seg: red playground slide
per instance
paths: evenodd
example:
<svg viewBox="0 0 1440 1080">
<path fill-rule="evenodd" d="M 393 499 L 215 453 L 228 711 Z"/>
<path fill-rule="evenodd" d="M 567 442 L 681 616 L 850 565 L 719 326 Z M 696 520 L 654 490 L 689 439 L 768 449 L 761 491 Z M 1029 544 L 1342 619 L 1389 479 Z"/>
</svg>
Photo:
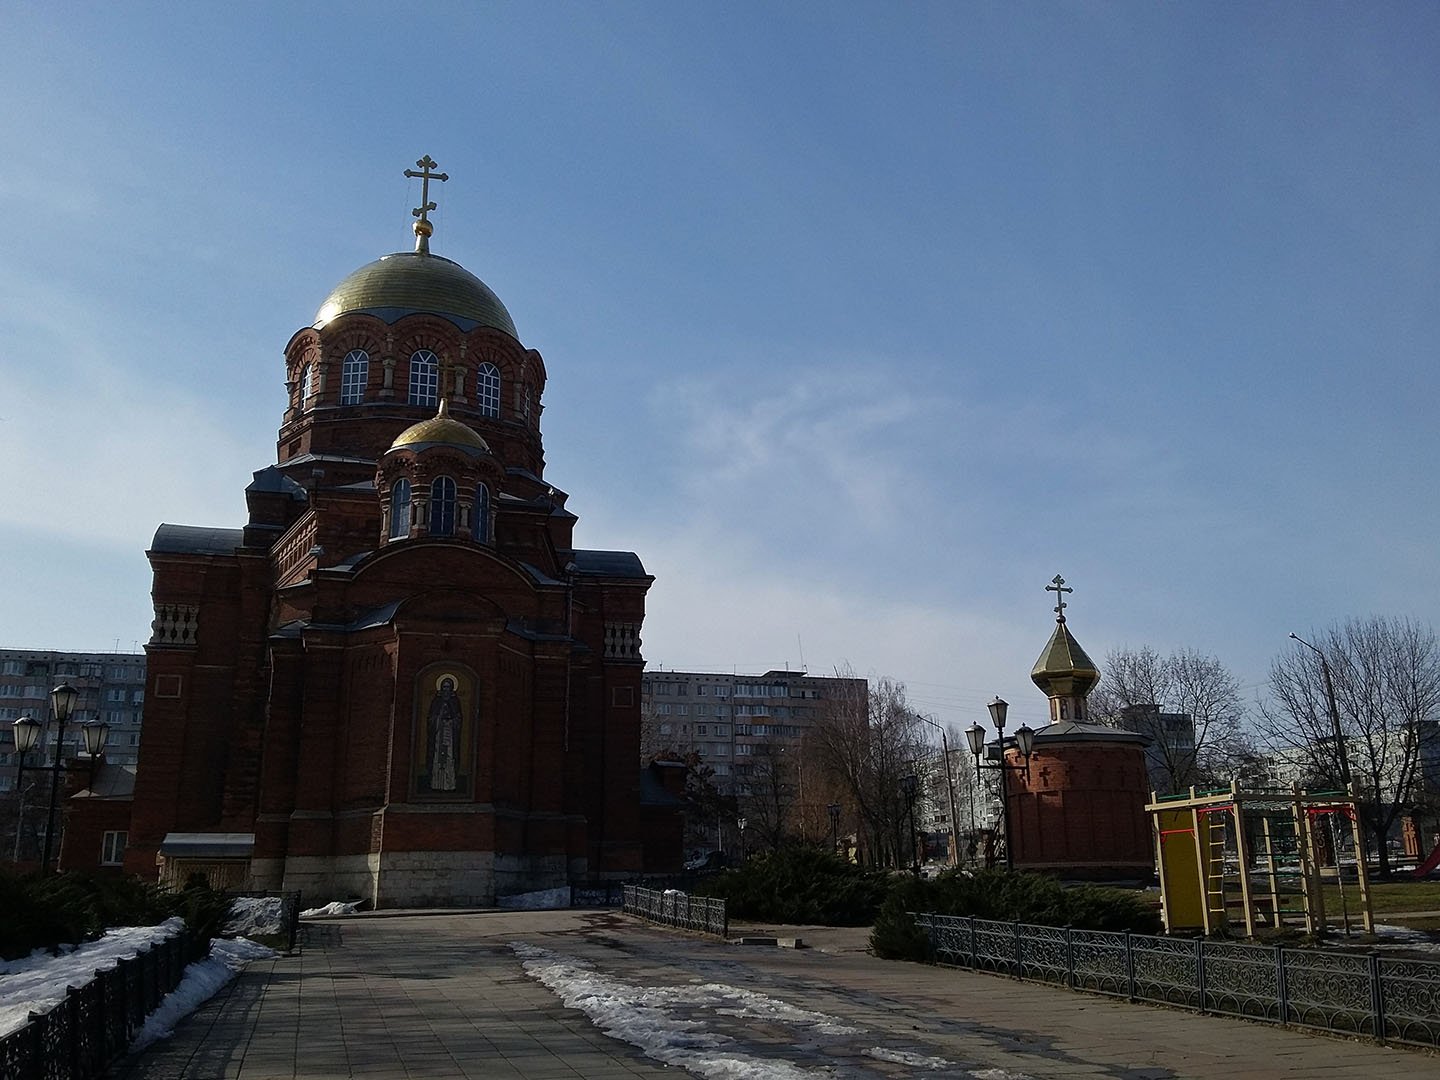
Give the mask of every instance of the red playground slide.
<svg viewBox="0 0 1440 1080">
<path fill-rule="evenodd" d="M 1413 876 L 1418 879 L 1424 878 L 1440 864 L 1440 844 L 1437 844 L 1428 857 L 1414 872 Z"/>
</svg>

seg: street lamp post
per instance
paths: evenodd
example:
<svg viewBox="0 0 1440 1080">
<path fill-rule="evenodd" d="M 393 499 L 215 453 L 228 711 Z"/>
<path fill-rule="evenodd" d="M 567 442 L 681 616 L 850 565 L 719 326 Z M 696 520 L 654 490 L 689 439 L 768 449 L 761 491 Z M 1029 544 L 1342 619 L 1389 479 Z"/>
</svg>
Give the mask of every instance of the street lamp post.
<svg viewBox="0 0 1440 1080">
<path fill-rule="evenodd" d="M 1343 736 L 1335 695 L 1331 670 L 1324 652 L 1292 631 L 1289 637 L 1312 650 L 1320 659 L 1325 686 L 1329 714 L 1337 752 L 1341 783 L 1348 795 L 1351 782 L 1351 776 L 1346 745 Z"/>
<path fill-rule="evenodd" d="M 920 872 L 919 855 L 916 839 L 914 808 L 918 787 L 918 779 L 914 772 L 901 777 L 901 787 L 908 804 L 910 842 L 912 858 L 912 872 L 918 879 Z"/>
<path fill-rule="evenodd" d="M 748 823 L 746 817 L 737 817 L 736 822 L 740 838 L 740 853 L 741 861 L 744 862 L 746 858 L 745 837 L 745 831 Z"/>
<path fill-rule="evenodd" d="M 933 719 L 917 713 L 919 719 L 940 731 L 942 739 L 949 807 L 952 866 L 958 866 L 959 862 L 958 818 L 957 814 L 954 781 L 951 765 L 946 729 Z"/>
<path fill-rule="evenodd" d="M 840 803 L 831 803 L 827 805 L 827 810 L 831 826 L 832 834 L 832 855 L 838 850 L 838 826 L 841 809 Z"/>
<path fill-rule="evenodd" d="M 25 758 L 35 745 L 43 725 L 29 716 L 22 716 L 14 722 L 12 726 L 17 759 L 17 789 L 19 796 L 17 815 L 14 860 L 17 864 L 20 860 L 22 851 L 22 833 L 25 791 L 24 782 Z"/>
<path fill-rule="evenodd" d="M 50 696 L 52 714 L 57 722 L 54 744 L 54 759 L 50 766 L 52 778 L 41 865 L 41 872 L 48 872 L 55 830 L 54 821 L 57 807 L 61 773 L 65 770 L 63 755 L 64 732 L 80 692 L 65 682 L 52 689 Z M 42 726 L 31 717 L 22 717 L 13 724 L 16 748 L 20 755 L 21 780 L 23 776 L 24 754 L 34 748 Z M 108 725 L 99 721 L 92 721 L 82 725 L 85 749 L 90 758 L 92 776 L 108 735 Z M 17 834 L 17 859 L 19 847 Z"/>
<path fill-rule="evenodd" d="M 1333 738 L 1335 742 L 1342 788 L 1347 796 L 1351 795 L 1351 774 L 1348 759 L 1348 752 L 1344 738 L 1335 697 L 1332 674 L 1327 658 L 1322 650 L 1293 632 L 1288 636 L 1310 649 L 1318 656 L 1321 662 Z M 1335 865 L 1336 882 L 1341 902 L 1343 927 L 1346 936 L 1350 936 L 1350 924 L 1339 851 L 1339 834 L 1336 824 L 1336 815 L 1332 813 L 1327 815 L 1330 834 L 1330 842 Z"/>
<path fill-rule="evenodd" d="M 977 776 L 981 770 L 999 771 L 1001 783 L 1002 830 L 1005 847 L 1006 869 L 1014 871 L 1013 843 L 1008 798 L 1007 774 L 1011 771 L 1024 771 L 1028 777 L 1030 756 L 1033 752 L 1034 732 L 1028 725 L 1022 724 L 1015 733 L 1016 744 L 1024 759 L 1024 766 L 1013 766 L 1004 761 L 1004 731 L 1009 704 L 998 696 L 987 706 L 998 735 L 998 742 L 1001 748 L 1001 761 L 995 764 L 982 764 L 980 759 L 985 746 L 985 729 L 977 723 L 968 728 L 966 732 L 968 742 L 975 761 Z"/>
</svg>

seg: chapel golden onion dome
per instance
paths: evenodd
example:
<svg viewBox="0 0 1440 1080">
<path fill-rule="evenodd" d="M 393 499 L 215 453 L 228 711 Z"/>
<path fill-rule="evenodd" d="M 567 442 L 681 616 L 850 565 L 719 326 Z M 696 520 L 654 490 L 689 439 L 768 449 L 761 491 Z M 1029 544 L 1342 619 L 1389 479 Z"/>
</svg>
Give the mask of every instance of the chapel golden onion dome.
<svg viewBox="0 0 1440 1080">
<path fill-rule="evenodd" d="M 426 313 L 444 316 L 466 331 L 481 326 L 497 329 L 519 340 L 510 314 L 493 291 L 485 283 L 456 262 L 423 250 L 389 254 L 354 271 L 334 288 L 319 309 L 313 326 L 319 330 L 342 314 L 358 312 L 372 314 L 390 324 L 409 314 Z"/>
<path fill-rule="evenodd" d="M 1049 641 L 1032 669 L 1031 678 L 1037 687 L 1048 694 L 1061 685 L 1066 693 L 1086 694 L 1100 681 L 1100 671 L 1068 629 L 1062 614 Z"/>
<path fill-rule="evenodd" d="M 436 416 L 413 425 L 401 433 L 390 446 L 391 451 L 404 448 L 419 449 L 435 445 L 457 447 L 472 453 L 490 453 L 489 446 L 479 434 L 467 425 L 449 416 L 447 400 L 441 399 Z"/>
</svg>

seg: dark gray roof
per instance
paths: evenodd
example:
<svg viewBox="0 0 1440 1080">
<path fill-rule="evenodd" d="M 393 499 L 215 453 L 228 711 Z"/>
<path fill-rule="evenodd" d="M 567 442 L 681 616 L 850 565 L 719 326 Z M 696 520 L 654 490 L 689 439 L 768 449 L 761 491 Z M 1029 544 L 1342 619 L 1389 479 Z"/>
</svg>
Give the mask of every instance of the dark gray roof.
<svg viewBox="0 0 1440 1080">
<path fill-rule="evenodd" d="M 667 789 L 654 768 L 646 767 L 640 771 L 640 805 L 678 807 L 684 802 Z"/>
<path fill-rule="evenodd" d="M 246 487 L 246 492 L 265 492 L 286 494 L 298 501 L 305 501 L 308 497 L 303 487 L 280 471 L 279 467 L 273 466 L 254 472 L 252 483 Z"/>
<path fill-rule="evenodd" d="M 95 772 L 94 780 L 84 789 L 77 792 L 72 798 L 77 799 L 92 799 L 127 800 L 132 798 L 133 794 L 137 767 L 133 764 L 112 764 L 102 761 Z"/>
<path fill-rule="evenodd" d="M 254 849 L 254 833 L 192 833 L 168 832 L 160 846 L 160 854 L 169 857 L 206 858 L 248 858 Z"/>
<path fill-rule="evenodd" d="M 376 465 L 375 459 L 350 455 L 306 453 L 287 460 L 285 463 L 286 467 L 302 464 L 332 462 L 355 464 Z"/>
<path fill-rule="evenodd" d="M 529 574 L 536 583 L 546 585 L 560 585 L 564 583 L 549 576 L 537 567 L 523 561 L 519 561 L 519 565 Z"/>
<path fill-rule="evenodd" d="M 1084 723 L 1073 721 L 1061 721 L 1037 730 L 1034 735 L 1037 742 L 1042 739 L 1048 742 L 1076 742 L 1099 741 L 1135 743 L 1145 745 L 1152 741 L 1145 735 L 1104 725 Z"/>
<path fill-rule="evenodd" d="M 243 529 L 210 528 L 170 524 L 161 524 L 156 531 L 150 550 L 157 553 L 214 554 L 230 554 L 243 545 Z"/>
<path fill-rule="evenodd" d="M 632 552 L 587 550 L 577 549 L 572 552 L 571 560 L 579 573 L 615 577 L 642 578 L 648 576 L 638 556 Z"/>
<path fill-rule="evenodd" d="M 307 629 L 344 633 L 352 633 L 390 624 L 404 600 L 396 600 L 362 613 L 348 623 L 327 623 L 298 620 L 285 624 L 274 631 L 271 637 L 298 638 Z"/>
</svg>

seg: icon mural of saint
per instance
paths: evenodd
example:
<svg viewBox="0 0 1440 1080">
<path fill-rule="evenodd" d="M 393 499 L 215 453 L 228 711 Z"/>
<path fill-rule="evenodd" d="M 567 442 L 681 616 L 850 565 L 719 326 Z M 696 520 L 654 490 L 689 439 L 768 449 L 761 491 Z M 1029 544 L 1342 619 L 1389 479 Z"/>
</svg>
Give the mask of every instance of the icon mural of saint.
<svg viewBox="0 0 1440 1080">
<path fill-rule="evenodd" d="M 437 690 L 429 705 L 427 722 L 429 760 L 428 783 L 430 790 L 438 792 L 454 792 L 457 788 L 457 757 L 462 723 L 461 700 L 456 691 L 456 681 L 452 676 L 446 675 L 438 679 Z"/>
</svg>

